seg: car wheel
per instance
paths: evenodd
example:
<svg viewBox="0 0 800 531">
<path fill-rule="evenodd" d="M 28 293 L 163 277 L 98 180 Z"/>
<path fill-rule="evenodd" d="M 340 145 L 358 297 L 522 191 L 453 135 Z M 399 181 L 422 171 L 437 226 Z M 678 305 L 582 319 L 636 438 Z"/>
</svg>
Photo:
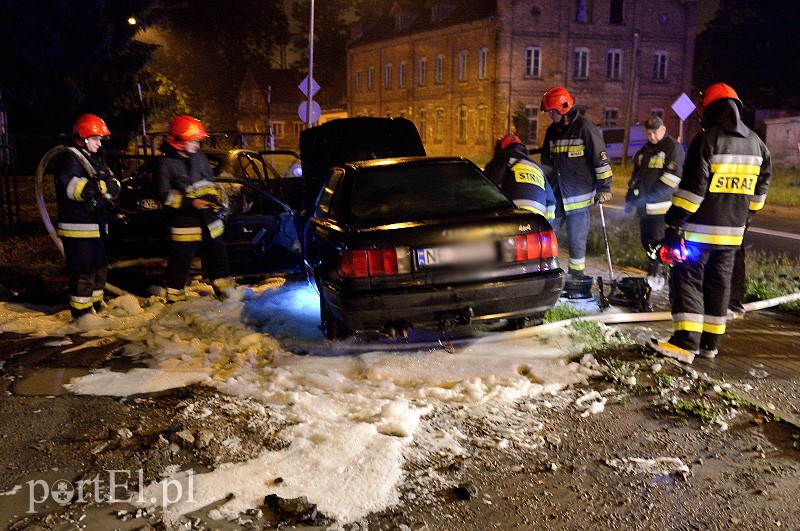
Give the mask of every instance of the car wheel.
<svg viewBox="0 0 800 531">
<path fill-rule="evenodd" d="M 326 303 L 322 294 L 320 294 L 321 326 L 322 331 L 326 338 L 331 340 L 344 339 L 350 336 L 351 332 L 344 322 L 337 318 L 333 315 L 328 304 Z"/>
</svg>

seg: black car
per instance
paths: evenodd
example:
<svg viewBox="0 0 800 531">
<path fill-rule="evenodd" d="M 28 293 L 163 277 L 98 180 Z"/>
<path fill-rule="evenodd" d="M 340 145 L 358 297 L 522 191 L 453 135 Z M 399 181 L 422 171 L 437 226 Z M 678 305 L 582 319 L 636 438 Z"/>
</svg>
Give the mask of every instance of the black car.
<svg viewBox="0 0 800 531">
<path fill-rule="evenodd" d="M 294 209 L 266 191 L 258 178 L 248 177 L 243 171 L 248 168 L 261 171 L 257 159 L 251 163 L 239 153 L 231 155 L 231 151 L 221 152 L 207 151 L 222 198 L 220 213 L 225 223 L 224 239 L 234 274 L 245 275 L 284 270 L 298 270 L 302 267 L 297 215 Z M 122 183 L 116 215 L 109 222 L 109 252 L 114 260 L 167 256 L 170 236 L 166 215 L 156 193 L 156 178 L 160 157 L 149 155 L 111 155 L 108 163 Z"/>
<path fill-rule="evenodd" d="M 304 230 L 304 262 L 309 279 L 317 286 L 320 296 L 322 330 L 329 339 L 342 338 L 359 331 L 379 331 L 393 335 L 410 327 L 447 326 L 479 320 L 510 319 L 512 323 L 535 317 L 553 306 L 563 290 L 564 274 L 558 263 L 556 238 L 547 220 L 540 215 L 519 209 L 471 161 L 456 157 L 405 157 L 346 163 L 331 168 L 313 205 L 313 210 Z"/>
</svg>

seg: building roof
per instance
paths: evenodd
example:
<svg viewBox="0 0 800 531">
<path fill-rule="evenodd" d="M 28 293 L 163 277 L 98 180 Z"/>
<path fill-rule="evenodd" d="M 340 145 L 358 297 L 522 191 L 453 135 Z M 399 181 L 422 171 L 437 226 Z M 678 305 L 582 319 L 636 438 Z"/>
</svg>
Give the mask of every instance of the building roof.
<svg viewBox="0 0 800 531">
<path fill-rule="evenodd" d="M 271 87 L 271 99 L 273 103 L 295 103 L 302 100 L 303 96 L 298 87 L 303 78 L 302 73 L 289 69 L 280 69 L 251 67 L 248 71 L 243 86 L 247 85 L 250 79 L 255 83 L 258 89 L 266 95 L 269 87 Z"/>
<path fill-rule="evenodd" d="M 497 0 L 429 0 L 424 2 L 396 1 L 385 16 L 374 20 L 357 24 L 353 29 L 353 36 L 347 47 L 382 41 L 398 37 L 406 37 L 410 35 L 485 19 L 497 16 Z"/>
</svg>

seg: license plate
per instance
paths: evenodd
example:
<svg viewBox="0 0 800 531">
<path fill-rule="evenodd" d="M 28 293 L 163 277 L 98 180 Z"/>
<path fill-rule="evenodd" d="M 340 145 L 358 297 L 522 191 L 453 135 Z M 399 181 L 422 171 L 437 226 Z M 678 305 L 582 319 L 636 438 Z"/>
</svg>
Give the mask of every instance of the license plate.
<svg viewBox="0 0 800 531">
<path fill-rule="evenodd" d="M 417 263 L 419 267 L 425 267 L 445 265 L 464 264 L 470 264 L 492 262 L 497 261 L 497 250 L 494 242 L 488 241 L 469 244 L 464 244 L 417 249 Z"/>
</svg>

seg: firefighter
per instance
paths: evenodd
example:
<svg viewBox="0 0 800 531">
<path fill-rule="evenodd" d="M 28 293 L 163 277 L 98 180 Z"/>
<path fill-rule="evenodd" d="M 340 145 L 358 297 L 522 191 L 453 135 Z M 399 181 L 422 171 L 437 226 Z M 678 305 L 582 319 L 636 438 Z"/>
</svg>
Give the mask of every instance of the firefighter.
<svg viewBox="0 0 800 531">
<path fill-rule="evenodd" d="M 541 99 L 541 111 L 549 113 L 553 123 L 547 128 L 541 154 L 542 165 L 554 168 L 547 176 L 556 198 L 555 216 L 551 223 L 555 232 L 559 232 L 562 222 L 566 217 L 567 242 L 569 251 L 568 272 L 573 279 L 584 279 L 586 246 L 590 225 L 590 207 L 595 203 L 605 203 L 611 199 L 611 186 L 612 172 L 603 139 L 599 130 L 593 123 L 579 114 L 573 97 L 564 87 L 556 86 L 547 91 Z"/>
<path fill-rule="evenodd" d="M 657 353 L 690 364 L 696 355 L 711 359 L 717 355 L 719 343 L 725 331 L 735 253 L 741 245 L 746 225 L 754 214 L 764 206 L 771 175 L 771 161 L 768 149 L 758 136 L 743 123 L 740 116 L 742 103 L 734 89 L 722 82 L 710 86 L 704 91 L 698 109 L 703 129 L 693 140 L 689 148 L 681 181 L 672 198 L 672 205 L 664 217 L 667 227 L 663 245 L 675 260 L 670 278 L 670 299 L 674 332 L 667 342 L 652 338 L 647 346 Z"/>
<path fill-rule="evenodd" d="M 500 161 L 489 165 L 500 167 L 501 163 L 503 171 L 499 184 L 500 189 L 519 207 L 540 214 L 549 220 L 553 219 L 555 210 L 555 198 L 552 190 L 541 168 L 529 158 L 528 149 L 515 134 L 509 134 L 500 138 L 498 143 L 499 151 L 492 161 Z"/>
<path fill-rule="evenodd" d="M 634 167 L 626 195 L 625 212 L 636 211 L 639 218 L 641 244 L 647 253 L 655 243 L 663 239 L 665 234 L 664 216 L 671 205 L 671 197 L 681 178 L 684 160 L 683 146 L 667 133 L 662 118 L 652 115 L 644 124 L 648 142 L 634 155 Z M 660 291 L 664 285 L 663 266 L 656 258 L 651 258 L 646 279 L 653 291 Z"/>
<path fill-rule="evenodd" d="M 109 169 L 102 155 L 102 140 L 111 134 L 102 118 L 92 114 L 83 114 L 74 123 L 72 138 L 74 145 L 70 146 L 59 168 L 56 178 L 57 218 L 57 234 L 62 240 L 69 281 L 69 303 L 73 320 L 102 309 L 104 305 L 103 297 L 108 268 L 104 239 L 107 234 L 110 202 L 120 191 L 120 185 Z"/>
<path fill-rule="evenodd" d="M 228 297 L 234 285 L 223 239 L 224 225 L 219 215 L 221 206 L 219 192 L 216 187 L 208 158 L 199 149 L 201 141 L 209 136 L 201 122 L 192 116 L 179 115 L 172 118 L 169 127 L 169 133 L 161 149 L 165 154 L 160 164 L 158 179 L 158 189 L 159 197 L 169 214 L 171 241 L 168 265 L 165 273 L 166 295 L 168 304 L 186 299 L 185 289 L 192 261 L 199 249 L 203 265 L 217 297 L 222 300 Z"/>
</svg>

